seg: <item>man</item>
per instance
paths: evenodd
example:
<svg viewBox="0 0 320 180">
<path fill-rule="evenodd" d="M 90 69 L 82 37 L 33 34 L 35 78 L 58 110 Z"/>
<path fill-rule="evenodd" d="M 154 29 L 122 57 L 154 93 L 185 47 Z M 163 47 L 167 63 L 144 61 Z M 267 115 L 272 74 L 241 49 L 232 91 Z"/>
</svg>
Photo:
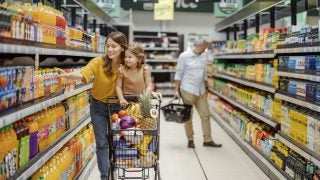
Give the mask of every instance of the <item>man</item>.
<svg viewBox="0 0 320 180">
<path fill-rule="evenodd" d="M 175 76 L 175 97 L 178 98 L 182 97 L 185 104 L 189 104 L 195 106 L 200 116 L 202 125 L 203 136 L 204 140 L 203 142 L 203 146 L 212 147 L 220 147 L 223 145 L 215 143 L 212 139 L 211 132 L 210 114 L 208 106 L 207 97 L 207 68 L 206 57 L 204 52 L 208 46 L 208 42 L 204 40 L 196 40 L 192 49 L 181 53 L 178 59 L 177 68 Z M 194 148 L 194 141 L 193 136 L 194 134 L 192 120 L 192 115 L 191 119 L 185 123 L 185 129 L 186 135 L 188 139 L 188 148 Z"/>
</svg>

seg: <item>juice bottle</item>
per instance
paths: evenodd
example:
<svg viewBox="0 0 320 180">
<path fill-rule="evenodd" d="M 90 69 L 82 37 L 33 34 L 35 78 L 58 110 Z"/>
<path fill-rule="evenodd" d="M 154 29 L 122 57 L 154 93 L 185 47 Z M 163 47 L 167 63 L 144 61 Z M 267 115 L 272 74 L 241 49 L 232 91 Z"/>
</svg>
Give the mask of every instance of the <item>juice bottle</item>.
<svg viewBox="0 0 320 180">
<path fill-rule="evenodd" d="M 34 116 L 30 116 L 28 120 L 30 122 L 28 123 L 30 138 L 29 146 L 30 148 L 29 155 L 29 159 L 31 159 L 35 157 L 37 155 L 38 151 L 38 134 L 39 126 L 37 121 L 36 121 Z"/>
</svg>

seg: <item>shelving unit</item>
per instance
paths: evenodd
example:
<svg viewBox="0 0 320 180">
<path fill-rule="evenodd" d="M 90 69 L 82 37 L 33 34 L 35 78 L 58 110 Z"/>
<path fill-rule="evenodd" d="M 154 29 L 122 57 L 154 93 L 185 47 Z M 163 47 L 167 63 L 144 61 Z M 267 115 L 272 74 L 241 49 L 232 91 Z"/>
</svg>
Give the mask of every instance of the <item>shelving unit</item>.
<svg viewBox="0 0 320 180">
<path fill-rule="evenodd" d="M 154 73 L 174 73 L 177 71 L 170 69 L 152 69 L 151 72 Z"/>
<path fill-rule="evenodd" d="M 239 108 L 247 113 L 260 120 L 264 122 L 273 127 L 277 127 L 278 123 L 274 121 L 270 118 L 263 115 L 259 113 L 254 111 L 230 98 L 229 98 L 218 92 L 212 89 L 210 89 L 208 90 L 221 98 L 225 100 L 231 104 Z"/>
<path fill-rule="evenodd" d="M 162 88 L 162 85 L 169 82 L 173 83 L 173 78 L 175 71 L 175 67 L 177 62 L 177 58 L 181 49 L 180 48 L 184 46 L 180 44 L 178 34 L 174 32 L 160 32 L 138 31 L 134 31 L 134 41 L 141 43 L 144 48 L 145 53 L 147 58 L 146 63 L 151 66 L 152 70 L 151 70 L 154 83 L 156 87 L 156 90 L 160 92 L 164 92 L 163 95 L 168 96 L 174 96 L 173 88 L 165 88 L 167 89 Z"/>
<path fill-rule="evenodd" d="M 29 163 L 30 165 L 20 170 L 14 179 L 20 180 L 24 180 L 27 179 L 31 176 L 41 167 L 54 155 L 73 137 L 83 128 L 91 122 L 91 118 L 87 118 L 81 122 L 75 127 L 66 132 L 61 138 L 56 141 L 56 143 L 51 146 L 36 159 L 32 160 L 33 161 Z"/>
<path fill-rule="evenodd" d="M 212 117 L 227 133 L 244 151 L 244 152 L 248 154 L 250 158 L 252 158 L 259 167 L 272 179 L 278 179 L 283 180 L 288 179 L 288 178 L 285 173 L 280 169 L 276 167 L 259 152 L 253 147 L 249 144 L 241 139 L 240 137 L 220 116 L 213 112 L 210 113 Z"/>
<path fill-rule="evenodd" d="M 215 77 L 231 81 L 240 84 L 251 87 L 262 90 L 272 93 L 276 93 L 275 92 L 276 89 L 270 85 L 256 82 L 248 80 L 242 79 L 235 77 L 230 76 L 230 75 L 221 74 L 213 73 L 215 74 L 211 74 L 208 76 Z"/>
<path fill-rule="evenodd" d="M 158 58 L 156 59 L 148 59 L 147 58 L 146 63 L 177 63 L 177 59 L 162 59 Z"/>
<path fill-rule="evenodd" d="M 98 53 L 88 52 L 78 51 L 61 49 L 45 48 L 33 46 L 20 45 L 8 44 L 0 43 L 0 53 L 11 54 L 30 54 L 47 55 L 62 56 L 66 56 L 85 57 L 95 57 L 103 55 L 102 53 Z"/>
<path fill-rule="evenodd" d="M 82 87 L 78 88 L 73 91 L 65 93 L 62 94 L 55 97 L 53 97 L 44 101 L 34 104 L 20 110 L 17 110 L 14 112 L 1 117 L 0 118 L 0 128 L 4 127 L 4 126 L 12 124 L 17 121 L 23 118 L 33 114 L 48 107 L 58 103 L 66 99 L 82 92 L 88 90 L 92 88 L 92 84 L 89 84 Z"/>
<path fill-rule="evenodd" d="M 320 155 L 316 155 L 315 153 L 299 144 L 293 141 L 292 139 L 285 135 L 280 132 L 278 133 L 274 136 L 291 149 L 293 150 L 305 158 L 309 160 L 318 166 L 320 166 Z"/>
</svg>

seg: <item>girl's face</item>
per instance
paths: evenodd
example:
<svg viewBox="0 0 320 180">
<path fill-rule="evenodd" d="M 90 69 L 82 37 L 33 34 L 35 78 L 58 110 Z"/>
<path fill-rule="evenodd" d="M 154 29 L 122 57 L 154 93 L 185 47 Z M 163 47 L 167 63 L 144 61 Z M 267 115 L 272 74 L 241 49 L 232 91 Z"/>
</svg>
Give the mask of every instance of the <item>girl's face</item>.
<svg viewBox="0 0 320 180">
<path fill-rule="evenodd" d="M 121 56 L 121 52 L 125 50 L 117 43 L 112 39 L 110 37 L 107 41 L 106 45 L 106 49 L 107 55 L 110 59 L 119 59 Z"/>
<path fill-rule="evenodd" d="M 139 61 L 138 57 L 136 56 L 131 52 L 127 50 L 125 53 L 125 59 L 124 57 L 125 63 L 125 65 L 129 67 L 137 67 L 137 65 Z"/>
</svg>

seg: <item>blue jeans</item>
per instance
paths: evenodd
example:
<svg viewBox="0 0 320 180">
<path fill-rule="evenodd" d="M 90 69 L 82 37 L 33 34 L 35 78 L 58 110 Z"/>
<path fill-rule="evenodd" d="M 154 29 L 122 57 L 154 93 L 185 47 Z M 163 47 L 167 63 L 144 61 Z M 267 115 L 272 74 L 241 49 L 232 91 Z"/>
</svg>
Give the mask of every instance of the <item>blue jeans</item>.
<svg viewBox="0 0 320 180">
<path fill-rule="evenodd" d="M 108 124 L 107 120 L 109 120 L 108 109 L 108 105 L 102 102 L 95 100 L 91 98 L 90 101 L 90 107 L 91 123 L 92 121 L 95 136 L 96 144 L 96 152 L 97 158 L 98 168 L 100 172 L 101 179 L 106 179 L 108 175 L 109 167 L 109 149 Z"/>
</svg>

